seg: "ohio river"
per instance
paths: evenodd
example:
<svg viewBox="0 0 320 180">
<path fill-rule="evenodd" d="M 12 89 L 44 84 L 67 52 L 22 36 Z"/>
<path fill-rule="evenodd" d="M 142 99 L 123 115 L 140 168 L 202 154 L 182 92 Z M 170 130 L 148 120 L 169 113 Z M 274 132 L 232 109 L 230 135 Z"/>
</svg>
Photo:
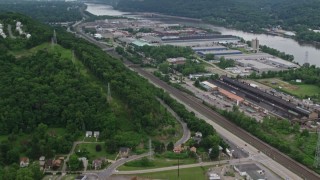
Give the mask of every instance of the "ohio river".
<svg viewBox="0 0 320 180">
<path fill-rule="evenodd" d="M 200 26 L 209 28 L 213 30 L 218 31 L 225 35 L 226 34 L 241 37 L 246 40 L 250 40 L 255 38 L 259 38 L 260 45 L 266 45 L 288 54 L 294 55 L 295 59 L 293 60 L 297 62 L 301 65 L 305 62 L 307 53 L 307 59 L 310 64 L 320 67 L 320 50 L 315 47 L 311 45 L 305 44 L 300 44 L 296 41 L 292 39 L 283 37 L 263 34 L 257 34 L 249 33 L 237 30 L 220 27 L 214 26 L 209 24 L 201 23 L 197 23 L 179 22 L 188 25 Z M 118 11 L 113 9 L 112 6 L 105 5 L 99 4 L 91 4 L 87 4 L 87 11 L 95 15 L 103 15 L 118 16 L 122 16 L 130 13 Z"/>
</svg>

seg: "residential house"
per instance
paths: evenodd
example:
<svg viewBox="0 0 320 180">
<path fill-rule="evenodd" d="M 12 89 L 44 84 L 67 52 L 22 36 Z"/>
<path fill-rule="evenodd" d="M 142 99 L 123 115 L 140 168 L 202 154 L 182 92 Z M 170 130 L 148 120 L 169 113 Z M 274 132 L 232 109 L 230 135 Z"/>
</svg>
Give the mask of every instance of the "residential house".
<svg viewBox="0 0 320 180">
<path fill-rule="evenodd" d="M 95 170 L 100 169 L 101 169 L 103 162 L 101 159 L 96 159 L 92 161 L 92 168 L 93 166 Z"/>
<path fill-rule="evenodd" d="M 220 180 L 221 179 L 219 175 L 218 174 L 213 172 L 209 172 L 208 175 L 209 180 Z"/>
<path fill-rule="evenodd" d="M 59 169 L 61 167 L 62 161 L 59 159 L 57 159 L 53 161 L 53 169 Z"/>
<path fill-rule="evenodd" d="M 81 157 L 77 159 L 83 163 L 83 166 L 84 168 L 87 163 L 88 165 L 88 161 L 86 157 Z"/>
<path fill-rule="evenodd" d="M 119 154 L 121 158 L 128 158 L 129 157 L 130 149 L 131 148 L 125 147 L 121 147 L 119 151 Z"/>
<path fill-rule="evenodd" d="M 51 159 L 49 159 L 45 161 L 45 169 L 50 170 L 53 166 L 53 160 Z"/>
<path fill-rule="evenodd" d="M 202 133 L 200 132 L 196 132 L 194 137 L 192 138 L 196 141 L 194 142 L 197 142 L 198 145 L 201 141 L 202 139 Z"/>
<path fill-rule="evenodd" d="M 86 137 L 92 137 L 92 131 L 86 131 Z"/>
<path fill-rule="evenodd" d="M 43 170 L 45 167 L 45 156 L 41 156 L 39 159 L 39 162 L 40 170 Z"/>
<path fill-rule="evenodd" d="M 181 145 L 174 147 L 173 152 L 178 153 L 182 152 L 184 149 Z"/>
<path fill-rule="evenodd" d="M 21 157 L 23 158 L 20 158 L 20 167 L 23 167 L 21 168 L 26 167 L 29 165 L 29 158 L 25 157 Z"/>
<path fill-rule="evenodd" d="M 95 138 L 99 138 L 100 132 L 98 131 L 94 131 L 93 135 Z"/>
<path fill-rule="evenodd" d="M 190 151 L 196 153 L 197 152 L 197 148 L 193 146 L 193 147 L 190 148 Z"/>
</svg>

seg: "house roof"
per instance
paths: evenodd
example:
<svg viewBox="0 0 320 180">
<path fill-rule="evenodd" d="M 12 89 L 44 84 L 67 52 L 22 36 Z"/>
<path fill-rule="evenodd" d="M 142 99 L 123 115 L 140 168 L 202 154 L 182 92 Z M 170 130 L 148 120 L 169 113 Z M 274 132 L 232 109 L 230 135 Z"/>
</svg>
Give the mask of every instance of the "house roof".
<svg viewBox="0 0 320 180">
<path fill-rule="evenodd" d="M 121 153 L 124 153 L 129 151 L 130 149 L 127 147 L 121 147 L 120 150 Z"/>
<path fill-rule="evenodd" d="M 196 147 L 192 147 L 191 146 L 190 151 L 195 152 L 197 151 L 197 148 Z"/>
<path fill-rule="evenodd" d="M 44 161 L 45 160 L 45 156 L 41 156 L 39 159 L 39 161 Z"/>
<path fill-rule="evenodd" d="M 25 157 L 21 157 L 23 158 L 20 158 L 20 162 L 24 162 L 25 163 L 29 162 L 29 158 Z"/>
<path fill-rule="evenodd" d="M 52 163 L 52 159 L 48 159 L 47 161 L 46 159 L 45 165 L 50 166 L 52 166 L 53 162 Z"/>
<path fill-rule="evenodd" d="M 133 44 L 140 47 L 147 45 L 147 46 L 151 45 L 149 43 L 138 40 L 136 40 L 131 43 Z"/>
<path fill-rule="evenodd" d="M 102 164 L 102 160 L 100 159 L 95 159 L 95 161 L 94 159 L 92 163 L 95 165 L 101 165 Z"/>
<path fill-rule="evenodd" d="M 55 166 L 61 166 L 61 160 L 59 159 L 55 160 L 53 162 L 54 167 Z"/>
</svg>

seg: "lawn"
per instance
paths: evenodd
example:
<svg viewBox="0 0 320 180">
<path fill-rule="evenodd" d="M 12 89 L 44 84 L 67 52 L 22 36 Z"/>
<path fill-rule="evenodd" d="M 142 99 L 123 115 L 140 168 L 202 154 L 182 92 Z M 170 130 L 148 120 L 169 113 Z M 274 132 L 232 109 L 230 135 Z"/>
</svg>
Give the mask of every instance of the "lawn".
<svg viewBox="0 0 320 180">
<path fill-rule="evenodd" d="M 18 57 L 25 56 L 29 56 L 35 53 L 40 50 L 46 50 L 50 52 L 54 51 L 55 52 L 61 54 L 61 56 L 63 59 L 67 59 L 71 60 L 72 58 L 72 51 L 64 48 L 59 45 L 55 45 L 54 48 L 52 47 L 51 43 L 44 43 L 42 44 L 37 46 L 30 49 L 18 51 L 15 51 L 11 52 L 14 56 Z"/>
<path fill-rule="evenodd" d="M 283 81 L 277 78 L 272 78 L 268 79 L 264 79 L 256 80 L 259 82 L 266 85 L 278 90 L 280 90 L 286 92 L 295 96 L 303 98 L 305 96 L 310 96 L 319 94 L 320 90 L 320 87 L 316 86 L 317 85 L 301 84 L 292 84 L 288 82 Z"/>
<path fill-rule="evenodd" d="M 207 178 L 206 174 L 208 167 L 193 167 L 195 168 L 191 168 L 181 169 L 179 170 L 179 174 L 180 176 L 178 178 L 178 171 L 176 170 L 165 171 L 152 173 L 141 174 L 135 175 L 135 176 L 153 179 L 159 179 L 178 180 L 206 180 Z"/>
<path fill-rule="evenodd" d="M 101 142 L 97 142 L 99 143 L 86 143 L 80 144 L 75 148 L 75 152 L 76 152 L 80 149 L 86 149 L 88 153 L 88 159 L 91 161 L 98 158 L 102 158 L 101 157 L 109 159 L 114 160 L 117 154 L 109 154 L 107 153 L 105 148 L 105 144 Z M 97 152 L 96 149 L 96 145 L 99 144 L 100 144 L 102 148 L 100 152 Z"/>
<path fill-rule="evenodd" d="M 150 161 L 154 164 L 154 166 L 146 167 L 136 167 L 123 165 L 118 168 L 118 170 L 123 171 L 139 170 L 146 169 L 151 169 L 165 167 L 174 166 L 178 165 L 178 160 L 176 159 L 158 158 L 154 158 L 154 159 Z M 192 164 L 197 163 L 196 159 L 188 158 L 186 159 L 180 159 L 179 162 L 180 165 Z M 135 160 L 138 161 L 140 160 Z"/>
<path fill-rule="evenodd" d="M 0 142 L 5 141 L 3 140 L 8 140 L 8 135 L 1 135 L 0 138 Z"/>
</svg>

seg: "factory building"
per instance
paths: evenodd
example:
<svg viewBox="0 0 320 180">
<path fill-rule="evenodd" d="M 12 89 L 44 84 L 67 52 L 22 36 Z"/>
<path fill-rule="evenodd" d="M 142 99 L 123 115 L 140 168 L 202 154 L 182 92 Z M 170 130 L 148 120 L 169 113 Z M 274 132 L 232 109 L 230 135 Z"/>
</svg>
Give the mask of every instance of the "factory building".
<svg viewBox="0 0 320 180">
<path fill-rule="evenodd" d="M 168 57 L 167 62 L 169 62 L 169 64 L 174 65 L 185 64 L 186 60 L 186 58 L 182 57 L 178 57 L 176 58 L 169 58 Z"/>
<path fill-rule="evenodd" d="M 141 47 L 147 45 L 145 46 L 150 46 L 150 44 L 146 42 L 140 40 L 136 40 L 131 43 L 132 45 L 137 47 Z"/>
<path fill-rule="evenodd" d="M 224 56 L 225 59 L 236 60 L 234 61 L 239 60 L 257 60 L 269 58 L 272 58 L 273 56 L 269 54 L 265 53 L 256 53 L 254 54 L 244 54 L 228 55 L 224 55 Z M 223 56 L 217 56 L 217 58 L 221 58 Z"/>
<path fill-rule="evenodd" d="M 194 51 L 197 52 L 201 51 L 200 52 L 210 51 L 214 51 L 227 50 L 227 47 L 219 45 L 215 45 L 213 46 L 208 46 L 192 47 L 193 52 Z"/>
<path fill-rule="evenodd" d="M 218 87 L 215 85 L 207 81 L 202 81 L 204 82 L 200 82 L 200 85 L 208 91 L 214 91 L 218 90 Z"/>
<path fill-rule="evenodd" d="M 213 50 L 209 51 L 210 50 L 206 51 L 200 51 L 196 52 L 201 56 L 204 56 L 208 54 L 212 54 L 216 56 L 217 55 L 223 56 L 226 55 L 242 54 L 242 52 L 238 50 Z"/>
<path fill-rule="evenodd" d="M 297 68 L 300 66 L 298 65 L 293 63 L 279 58 L 273 57 L 271 58 L 266 58 L 266 62 L 269 64 L 273 65 L 277 67 L 284 68 L 288 69 Z"/>
<path fill-rule="evenodd" d="M 238 96 L 235 94 L 225 90 L 221 88 L 219 88 L 219 93 L 224 96 L 233 101 L 237 102 L 237 104 L 243 102 L 244 100 L 242 97 Z"/>
<path fill-rule="evenodd" d="M 256 99 L 254 100 L 260 103 L 262 98 L 264 100 L 263 101 L 267 102 L 273 106 L 275 108 L 280 108 L 285 110 L 290 116 L 299 117 L 308 117 L 312 113 L 311 112 L 307 110 L 297 106 L 291 103 L 280 98 L 267 93 L 256 88 L 252 87 L 248 84 L 240 82 L 237 80 L 230 78 L 226 76 L 222 76 L 221 78 L 223 82 L 233 86 L 237 88 L 242 91 L 246 92 L 246 96 L 250 94 L 250 98 Z"/>
<path fill-rule="evenodd" d="M 189 79 L 197 79 L 201 77 L 210 77 L 216 74 L 209 73 L 205 73 L 203 74 L 191 74 L 189 75 Z"/>
<path fill-rule="evenodd" d="M 257 54 L 259 51 L 259 41 L 256 37 L 256 39 L 252 39 L 251 44 L 252 50 L 256 52 Z"/>
<path fill-rule="evenodd" d="M 253 70 L 257 72 L 257 73 L 261 73 L 271 71 L 281 71 L 282 69 L 268 65 L 269 64 L 265 64 L 258 61 L 252 60 L 240 60 L 236 61 L 236 64 L 240 65 L 238 66 L 246 67 L 250 67 L 252 71 Z"/>
</svg>

